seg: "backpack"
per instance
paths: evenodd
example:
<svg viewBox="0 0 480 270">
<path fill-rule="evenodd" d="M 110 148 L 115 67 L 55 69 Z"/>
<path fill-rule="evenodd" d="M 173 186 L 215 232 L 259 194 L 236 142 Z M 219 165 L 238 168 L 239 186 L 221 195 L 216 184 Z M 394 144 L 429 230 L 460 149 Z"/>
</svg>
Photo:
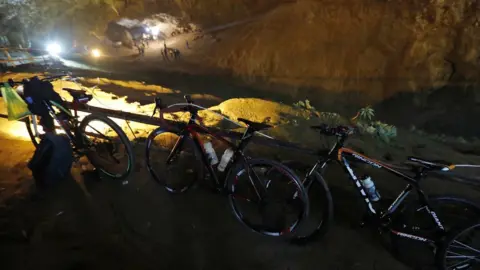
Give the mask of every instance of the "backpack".
<svg viewBox="0 0 480 270">
<path fill-rule="evenodd" d="M 67 137 L 50 133 L 46 133 L 39 144 L 32 158 L 28 163 L 28 167 L 32 172 L 36 185 L 40 189 L 45 189 L 64 179 L 69 175 L 73 161 L 73 152 L 70 141 Z"/>
<path fill-rule="evenodd" d="M 53 85 L 47 81 L 42 81 L 37 78 L 39 77 L 32 77 L 24 86 L 24 97 L 27 102 L 29 110 L 34 114 L 43 117 L 50 117 L 48 110 L 43 103 L 44 100 L 50 100 L 58 103 L 62 106 L 64 102 L 58 93 L 54 91 Z"/>
</svg>

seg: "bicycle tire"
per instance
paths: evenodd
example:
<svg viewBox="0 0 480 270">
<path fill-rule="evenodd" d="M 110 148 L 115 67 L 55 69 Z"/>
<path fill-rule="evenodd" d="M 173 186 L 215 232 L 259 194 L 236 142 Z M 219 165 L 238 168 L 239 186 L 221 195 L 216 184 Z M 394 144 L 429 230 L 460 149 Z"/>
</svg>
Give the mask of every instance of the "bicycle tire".
<svg viewBox="0 0 480 270">
<path fill-rule="evenodd" d="M 305 183 L 309 186 L 305 187 L 308 195 L 310 208 L 309 215 L 303 222 L 304 223 L 310 222 L 309 228 L 302 232 L 302 227 L 306 228 L 306 224 L 300 224 L 295 235 L 291 240 L 292 243 L 302 245 L 321 238 L 327 233 L 333 222 L 333 216 L 334 212 L 332 195 L 326 181 L 316 170 Z M 297 161 L 285 161 L 281 163 L 298 173 L 296 175 L 306 175 L 307 172 L 311 170 L 311 166 L 306 166 L 302 163 Z M 321 207 L 321 211 L 319 214 L 320 218 L 316 218 L 312 221 L 312 217 L 315 213 L 315 205 L 314 199 L 320 193 Z M 296 171 L 301 169 L 301 171 Z"/>
<path fill-rule="evenodd" d="M 450 268 L 446 266 L 447 262 L 447 254 L 451 246 L 455 242 L 459 242 L 459 238 L 463 236 L 468 232 L 474 230 L 478 230 L 480 233 L 480 220 L 471 223 L 463 228 L 459 228 L 449 233 L 440 246 L 440 248 L 436 255 L 436 258 L 435 258 L 438 269 L 442 270 L 453 269 L 461 269 L 463 270 L 468 269 L 472 269 L 470 264 L 464 261 L 463 265 L 456 268 Z M 480 261 L 480 252 L 477 251 L 480 250 L 480 245 L 476 249 L 477 259 L 476 267 L 480 266 L 479 259 Z M 462 247 L 466 244 L 461 243 Z M 451 253 L 454 251 L 450 251 Z"/>
<path fill-rule="evenodd" d="M 251 230 L 260 234 L 270 236 L 279 236 L 291 239 L 298 225 L 308 216 L 309 206 L 308 196 L 300 180 L 290 168 L 278 162 L 266 159 L 250 159 L 245 162 L 240 162 L 231 168 L 227 174 L 225 185 L 226 190 L 228 193 L 228 199 L 231 209 L 238 221 Z M 256 226 L 252 224 L 244 218 L 242 213 L 239 210 L 235 202 L 235 190 L 238 182 L 238 176 L 242 174 L 245 169 L 244 165 L 247 165 L 251 168 L 255 166 L 267 166 L 271 168 L 275 168 L 285 176 L 289 178 L 290 182 L 294 183 L 296 190 L 295 194 L 299 191 L 301 201 L 303 208 L 298 215 L 294 223 L 287 228 L 283 228 L 280 230 L 270 230 L 261 226 Z"/>
<path fill-rule="evenodd" d="M 183 193 L 187 191 L 194 183 L 204 177 L 204 167 L 201 159 L 200 154 L 197 149 L 193 144 L 193 140 L 190 135 L 187 139 L 187 142 L 193 150 L 193 154 L 195 159 L 195 163 L 193 171 L 194 177 L 184 185 L 179 187 L 175 187 L 168 184 L 165 176 L 161 177 L 160 175 L 166 175 L 163 173 L 158 173 L 155 169 L 152 163 L 153 159 L 151 156 L 151 149 L 156 137 L 166 133 L 171 133 L 179 136 L 179 131 L 172 129 L 166 129 L 159 127 L 151 132 L 148 137 L 146 143 L 145 160 L 147 169 L 154 181 L 162 186 L 170 193 Z"/>
<path fill-rule="evenodd" d="M 107 125 L 112 129 L 118 134 L 120 140 L 125 147 L 126 153 L 128 158 L 126 171 L 122 173 L 113 173 L 109 172 L 90 157 L 87 152 L 87 156 L 92 164 L 97 169 L 103 174 L 111 178 L 121 180 L 127 178 L 133 171 L 135 164 L 135 155 L 130 141 L 125 133 L 114 121 L 109 118 L 105 116 L 100 115 L 90 114 L 84 118 L 81 122 L 79 126 L 79 130 L 85 135 L 86 128 L 89 123 L 93 121 L 98 121 L 102 122 Z"/>
<path fill-rule="evenodd" d="M 36 139 L 36 137 L 32 129 L 32 121 L 30 119 L 30 115 L 23 120 L 26 125 L 27 131 L 32 142 L 35 148 L 37 148 L 38 147 L 39 143 Z"/>
</svg>

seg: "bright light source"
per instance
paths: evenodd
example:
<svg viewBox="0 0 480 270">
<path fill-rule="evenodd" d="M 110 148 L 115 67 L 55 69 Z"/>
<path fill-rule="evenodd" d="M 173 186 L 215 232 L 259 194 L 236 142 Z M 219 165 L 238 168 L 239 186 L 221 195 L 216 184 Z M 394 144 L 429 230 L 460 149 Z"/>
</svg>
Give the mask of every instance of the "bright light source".
<svg viewBox="0 0 480 270">
<path fill-rule="evenodd" d="M 160 31 L 160 27 L 159 26 L 155 26 L 151 28 L 150 29 L 150 33 L 155 36 L 156 36 L 158 35 Z"/>
<path fill-rule="evenodd" d="M 57 43 L 51 43 L 47 45 L 46 49 L 49 54 L 53 56 L 59 56 L 57 55 L 61 54 L 62 50 L 61 46 Z"/>
<path fill-rule="evenodd" d="M 94 49 L 91 51 L 91 55 L 96 58 L 100 57 L 101 55 L 101 51 L 98 49 Z"/>
</svg>

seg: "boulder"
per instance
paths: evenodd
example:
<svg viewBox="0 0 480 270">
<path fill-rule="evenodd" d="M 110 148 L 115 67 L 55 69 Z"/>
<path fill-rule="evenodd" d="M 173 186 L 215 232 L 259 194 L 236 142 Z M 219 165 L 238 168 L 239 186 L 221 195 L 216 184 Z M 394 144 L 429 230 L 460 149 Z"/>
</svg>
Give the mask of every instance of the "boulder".
<svg viewBox="0 0 480 270">
<path fill-rule="evenodd" d="M 106 37 L 114 43 L 121 42 L 122 45 L 130 49 L 132 49 L 134 44 L 132 35 L 129 31 L 129 29 L 123 26 L 118 24 L 115 22 L 110 22 L 107 27 L 107 29 L 105 33 Z"/>
</svg>

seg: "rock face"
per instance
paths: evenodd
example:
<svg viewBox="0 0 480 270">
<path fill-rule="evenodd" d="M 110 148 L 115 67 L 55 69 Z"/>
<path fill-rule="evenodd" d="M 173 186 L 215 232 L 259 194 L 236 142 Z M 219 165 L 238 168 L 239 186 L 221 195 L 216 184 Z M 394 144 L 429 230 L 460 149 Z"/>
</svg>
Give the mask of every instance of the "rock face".
<svg viewBox="0 0 480 270">
<path fill-rule="evenodd" d="M 355 98 L 360 103 L 370 103 L 385 99 L 398 92 L 414 92 L 438 89 L 453 81 L 476 81 L 480 62 L 480 1 L 473 0 L 389 1 L 331 1 L 327 0 L 307 1 L 300 0 L 278 5 L 252 23 L 221 33 L 221 41 L 212 48 L 206 61 L 213 65 L 232 70 L 237 75 L 249 77 L 262 77 L 272 82 L 303 87 L 312 87 L 335 93 L 355 92 L 368 93 Z M 223 14 L 232 12 L 220 6 L 211 6 L 211 12 Z M 190 6 L 185 10 L 200 18 L 201 9 Z"/>
<path fill-rule="evenodd" d="M 9 15 L 6 10 L 0 9 L 0 36 L 2 40 L 0 43 L 0 46 L 10 46 L 18 48 L 18 47 L 27 48 L 29 47 L 29 39 L 24 28 L 24 27 L 18 17 L 13 15 Z"/>
</svg>

